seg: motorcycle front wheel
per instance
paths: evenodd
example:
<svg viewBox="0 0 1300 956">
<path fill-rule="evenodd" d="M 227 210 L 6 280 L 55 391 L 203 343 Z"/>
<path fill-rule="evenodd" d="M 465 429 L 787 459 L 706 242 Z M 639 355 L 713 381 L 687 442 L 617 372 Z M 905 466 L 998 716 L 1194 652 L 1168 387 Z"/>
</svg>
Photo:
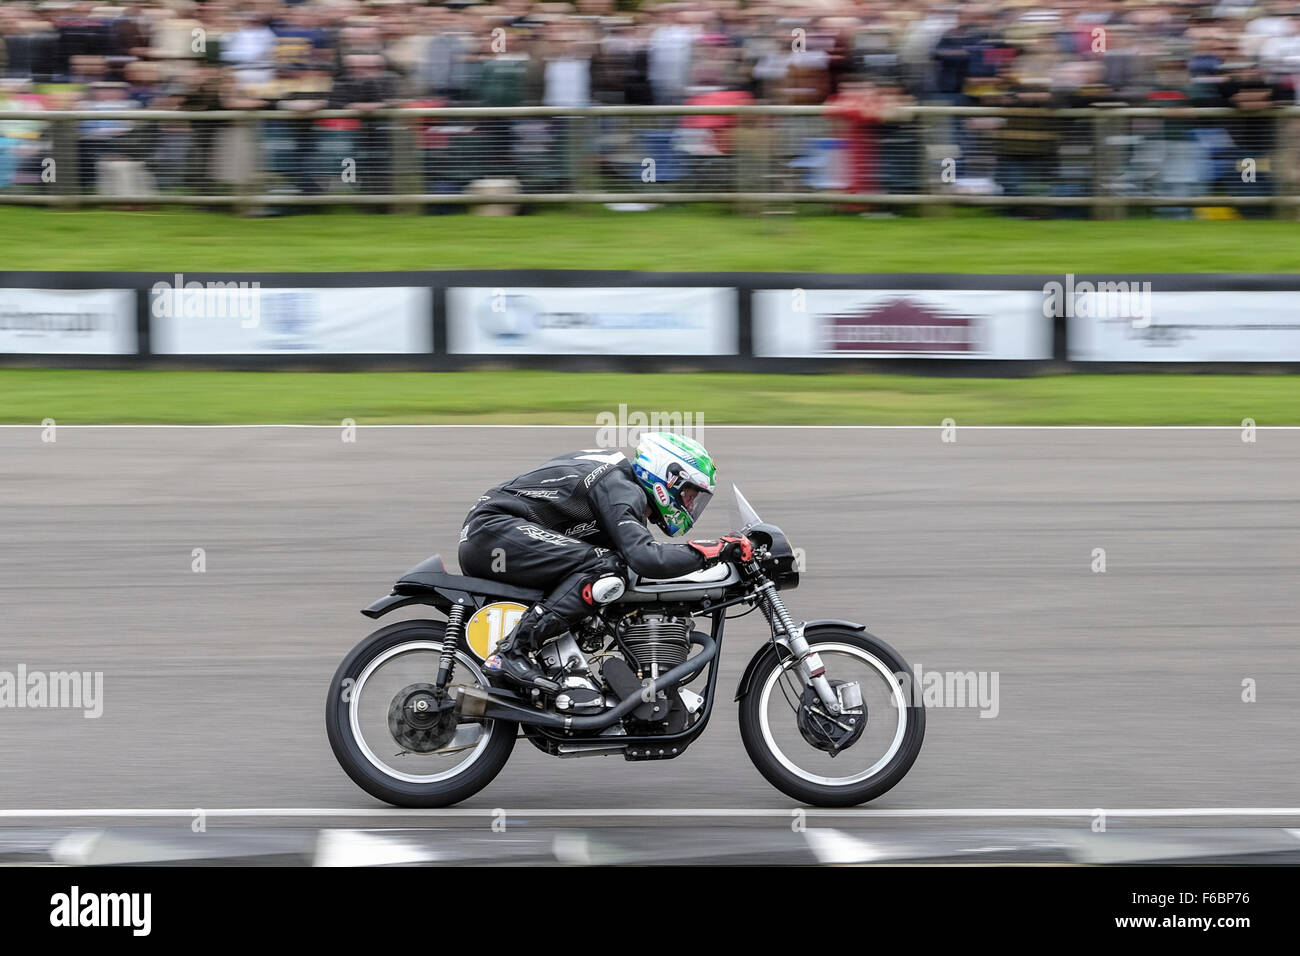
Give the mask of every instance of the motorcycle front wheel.
<svg viewBox="0 0 1300 956">
<path fill-rule="evenodd" d="M 759 659 L 747 691 L 739 706 L 741 738 L 752 762 L 768 782 L 785 794 L 810 806 L 851 807 L 878 798 L 902 780 L 918 756 L 924 737 L 925 715 L 910 668 L 896 650 L 871 634 L 846 628 L 820 628 L 808 637 L 809 648 L 820 655 L 832 684 L 856 682 L 861 690 L 863 712 L 835 716 L 844 732 L 854 723 L 847 747 L 836 750 L 809 730 L 809 701 L 814 708 L 820 705 L 808 694 L 792 656 L 768 648 Z M 858 720 L 866 721 L 864 729 L 855 727 Z"/>
<path fill-rule="evenodd" d="M 376 631 L 357 645 L 339 666 L 331 682 L 326 704 L 326 729 L 331 748 L 346 774 L 368 793 L 394 806 L 421 808 L 447 807 L 471 796 L 489 784 L 504 767 L 515 744 L 518 728 L 514 722 L 488 719 L 452 718 L 446 726 L 432 728 L 414 712 L 423 699 L 427 711 L 428 695 L 438 670 L 445 625 L 434 620 L 402 621 Z M 489 687 L 475 659 L 460 649 L 457 653 L 454 683 Z"/>
</svg>

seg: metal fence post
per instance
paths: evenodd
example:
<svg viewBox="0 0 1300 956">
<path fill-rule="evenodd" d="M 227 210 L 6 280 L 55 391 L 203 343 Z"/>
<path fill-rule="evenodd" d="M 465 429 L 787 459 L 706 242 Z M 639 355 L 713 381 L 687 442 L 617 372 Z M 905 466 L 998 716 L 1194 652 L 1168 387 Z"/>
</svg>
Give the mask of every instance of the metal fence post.
<svg viewBox="0 0 1300 956">
<path fill-rule="evenodd" d="M 394 192 L 401 194 L 414 194 L 423 192 L 418 171 L 417 128 L 418 120 L 396 117 L 392 128 L 392 166 L 389 180 L 393 185 Z M 404 202 L 396 205 L 393 211 L 405 214 L 419 214 L 419 204 Z"/>
<path fill-rule="evenodd" d="M 733 190 L 740 193 L 757 193 L 761 191 L 760 187 L 762 171 L 758 153 L 761 148 L 753 117 L 748 114 L 741 114 L 735 127 L 733 142 L 735 162 Z M 743 215 L 762 214 L 762 203 L 738 201 L 735 206 L 736 212 Z"/>
<path fill-rule="evenodd" d="M 594 145 L 596 137 L 599 133 L 596 118 L 581 115 L 574 115 L 564 118 L 565 122 L 569 192 L 577 194 L 595 192 L 592 182 L 592 171 L 587 160 L 587 149 Z"/>
<path fill-rule="evenodd" d="M 81 194 L 79 159 L 79 120 L 60 118 L 53 123 L 52 142 L 52 158 L 54 162 L 54 193 L 60 197 L 60 204 L 74 208 L 79 205 L 79 198 Z"/>
<path fill-rule="evenodd" d="M 786 164 L 786 142 L 783 138 L 787 132 L 781 125 L 783 120 L 796 125 L 802 117 L 785 114 L 763 114 L 754 116 L 752 128 L 759 191 L 768 197 L 772 192 L 787 193 L 795 191 L 797 187 Z M 796 210 L 791 202 L 783 200 L 779 203 L 766 199 L 759 204 L 761 214 L 771 222 L 778 218 L 788 216 Z"/>
<path fill-rule="evenodd" d="M 1294 221 L 1297 217 L 1297 207 L 1295 203 L 1297 195 L 1297 161 L 1300 157 L 1294 135 L 1297 127 L 1297 118 L 1287 114 L 1281 114 L 1274 118 L 1274 149 L 1270 161 L 1275 199 L 1274 214 L 1276 218 Z"/>
<path fill-rule="evenodd" d="M 918 179 L 923 195 L 943 196 L 944 192 L 944 162 L 952 160 L 954 177 L 956 156 L 941 156 L 945 144 L 943 138 L 947 117 L 939 114 L 925 113 L 919 117 L 921 125 L 921 148 L 920 157 L 922 165 Z M 921 205 L 922 215 L 935 216 L 946 216 L 951 214 L 952 208 L 947 202 Z"/>
<path fill-rule="evenodd" d="M 234 137 L 237 147 L 247 148 L 247 167 L 245 171 L 237 158 L 232 168 L 232 172 L 235 177 L 236 213 L 242 216 L 251 216 L 256 210 L 255 197 L 258 192 L 261 179 L 260 132 L 260 121 L 251 114 L 245 114 L 235 120 L 236 129 L 243 135 Z"/>
<path fill-rule="evenodd" d="M 1123 211 L 1102 201 L 1106 197 L 1107 185 L 1113 180 L 1112 154 L 1107 142 L 1111 126 L 1111 117 L 1104 111 L 1099 110 L 1092 117 L 1093 162 L 1092 189 L 1093 196 L 1092 215 L 1093 219 L 1110 220 L 1122 217 Z"/>
</svg>

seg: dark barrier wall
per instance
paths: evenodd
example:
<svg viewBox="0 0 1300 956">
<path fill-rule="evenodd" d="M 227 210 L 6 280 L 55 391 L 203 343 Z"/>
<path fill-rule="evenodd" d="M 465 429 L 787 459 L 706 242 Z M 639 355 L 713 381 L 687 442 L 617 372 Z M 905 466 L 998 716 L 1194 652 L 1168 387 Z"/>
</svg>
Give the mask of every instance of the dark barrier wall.
<svg viewBox="0 0 1300 956">
<path fill-rule="evenodd" d="M 1057 368 L 1110 371 L 1195 368 L 1292 371 L 1300 367 L 1300 275 L 1043 275 L 700 273 L 496 270 L 369 273 L 0 273 L 0 363 L 84 367 L 391 368 L 450 370 L 489 366 L 780 371 L 887 371 L 1011 375 Z"/>
</svg>

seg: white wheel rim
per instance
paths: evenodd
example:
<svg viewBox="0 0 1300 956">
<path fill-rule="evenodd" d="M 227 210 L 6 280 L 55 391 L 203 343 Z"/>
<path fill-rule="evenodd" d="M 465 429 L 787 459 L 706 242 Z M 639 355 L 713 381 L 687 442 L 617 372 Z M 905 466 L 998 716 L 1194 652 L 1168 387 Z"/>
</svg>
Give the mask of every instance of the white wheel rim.
<svg viewBox="0 0 1300 956">
<path fill-rule="evenodd" d="M 820 785 L 836 787 L 850 786 L 870 778 L 886 767 L 900 749 L 908 726 L 909 717 L 905 697 L 895 675 L 874 654 L 854 645 L 839 643 L 812 644 L 810 649 L 819 652 L 841 652 L 864 661 L 880 673 L 891 688 L 894 704 L 899 715 L 897 729 L 888 751 L 868 768 L 855 775 L 843 777 L 826 777 L 805 771 L 783 753 L 772 732 L 769 715 L 769 705 L 772 693 L 783 674 L 797 663 L 788 657 L 769 675 L 761 691 L 759 721 L 764 742 L 770 752 L 785 769 L 804 780 Z"/>
<path fill-rule="evenodd" d="M 359 721 L 359 705 L 364 685 L 377 668 L 397 655 L 419 650 L 428 650 L 441 653 L 441 642 L 415 641 L 395 646 L 370 662 L 353 685 L 349 706 L 349 723 L 353 739 L 368 762 L 387 776 L 406 782 L 420 784 L 439 782 L 459 775 L 477 761 L 489 742 L 492 724 L 490 720 L 484 721 L 484 729 L 476 746 L 465 760 L 442 772 L 431 774 L 411 774 L 398 770 L 383 762 L 374 754 L 360 730 Z M 458 649 L 455 655 L 458 667 L 465 667 L 472 673 L 480 686 L 487 687 L 487 681 L 475 662 Z"/>
</svg>

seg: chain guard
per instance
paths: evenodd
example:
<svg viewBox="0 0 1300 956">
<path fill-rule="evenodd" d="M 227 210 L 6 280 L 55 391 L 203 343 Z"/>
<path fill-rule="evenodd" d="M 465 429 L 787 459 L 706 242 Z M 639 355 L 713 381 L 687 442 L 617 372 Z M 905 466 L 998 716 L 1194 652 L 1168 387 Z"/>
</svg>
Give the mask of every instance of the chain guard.
<svg viewBox="0 0 1300 956">
<path fill-rule="evenodd" d="M 391 701 L 388 716 L 388 726 L 393 739 L 404 751 L 418 753 L 431 753 L 447 745 L 457 731 L 458 719 L 453 709 L 438 709 L 439 690 L 432 683 L 415 683 L 398 692 Z"/>
</svg>

